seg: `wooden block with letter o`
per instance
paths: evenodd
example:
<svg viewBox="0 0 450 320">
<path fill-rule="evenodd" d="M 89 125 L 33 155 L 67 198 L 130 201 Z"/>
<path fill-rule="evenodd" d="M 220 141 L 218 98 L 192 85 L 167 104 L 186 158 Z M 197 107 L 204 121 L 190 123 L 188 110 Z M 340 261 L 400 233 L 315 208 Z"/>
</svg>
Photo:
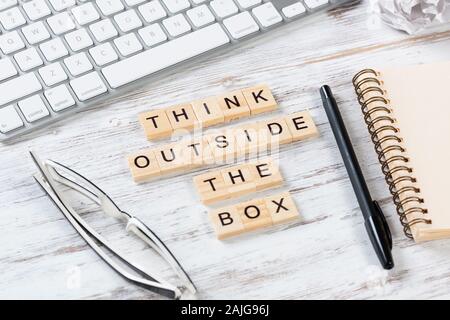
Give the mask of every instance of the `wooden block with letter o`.
<svg viewBox="0 0 450 320">
<path fill-rule="evenodd" d="M 161 175 L 161 171 L 156 158 L 154 151 L 150 149 L 148 149 L 141 152 L 132 155 L 128 157 L 128 162 L 133 178 L 135 182 L 140 182 L 151 179 L 157 177 Z"/>
</svg>

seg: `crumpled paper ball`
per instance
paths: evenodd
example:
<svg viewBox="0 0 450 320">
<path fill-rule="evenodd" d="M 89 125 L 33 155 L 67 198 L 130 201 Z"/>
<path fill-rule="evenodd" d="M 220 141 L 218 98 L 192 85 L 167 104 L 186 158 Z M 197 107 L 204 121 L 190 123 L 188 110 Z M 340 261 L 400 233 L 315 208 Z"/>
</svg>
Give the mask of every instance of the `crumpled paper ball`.
<svg viewBox="0 0 450 320">
<path fill-rule="evenodd" d="M 450 0 L 375 0 L 375 5 L 373 6 L 383 21 L 392 27 L 396 29 L 402 30 L 410 34 L 415 33 L 427 27 L 441 23 L 445 23 L 450 22 Z"/>
</svg>

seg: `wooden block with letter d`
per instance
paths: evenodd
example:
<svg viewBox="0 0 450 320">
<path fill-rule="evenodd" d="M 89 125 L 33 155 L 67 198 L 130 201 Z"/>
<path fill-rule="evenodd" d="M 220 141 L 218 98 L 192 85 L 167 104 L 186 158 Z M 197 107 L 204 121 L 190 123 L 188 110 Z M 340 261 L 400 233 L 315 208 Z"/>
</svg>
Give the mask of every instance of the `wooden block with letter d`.
<svg viewBox="0 0 450 320">
<path fill-rule="evenodd" d="M 259 85 L 248 88 L 243 89 L 242 92 L 248 104 L 250 111 L 251 115 L 255 115 L 266 112 L 272 111 L 276 109 L 278 105 L 273 96 L 271 91 L 268 86 L 263 84 L 264 85 Z"/>
</svg>

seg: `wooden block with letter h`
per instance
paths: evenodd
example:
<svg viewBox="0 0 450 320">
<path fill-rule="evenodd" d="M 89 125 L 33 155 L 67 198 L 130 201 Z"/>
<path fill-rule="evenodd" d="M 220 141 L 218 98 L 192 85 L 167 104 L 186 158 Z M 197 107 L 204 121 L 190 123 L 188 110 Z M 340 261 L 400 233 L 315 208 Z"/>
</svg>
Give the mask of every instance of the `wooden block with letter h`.
<svg viewBox="0 0 450 320">
<path fill-rule="evenodd" d="M 239 235 L 243 233 L 249 232 L 277 224 L 284 223 L 299 219 L 299 212 L 289 192 L 269 196 L 265 198 L 255 199 L 234 205 L 209 211 L 209 218 L 215 230 L 218 239 L 222 240 Z"/>
</svg>

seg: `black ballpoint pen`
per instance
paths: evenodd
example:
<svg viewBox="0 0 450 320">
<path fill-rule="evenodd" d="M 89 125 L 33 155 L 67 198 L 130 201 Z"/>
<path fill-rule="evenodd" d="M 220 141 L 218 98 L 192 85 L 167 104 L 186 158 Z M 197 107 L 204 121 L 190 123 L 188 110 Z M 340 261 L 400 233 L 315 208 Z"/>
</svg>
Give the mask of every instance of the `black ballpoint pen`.
<svg viewBox="0 0 450 320">
<path fill-rule="evenodd" d="M 335 99 L 329 86 L 326 85 L 321 87 L 320 92 L 325 110 L 341 154 L 365 221 L 365 226 L 371 242 L 382 266 L 386 269 L 393 269 L 394 263 L 391 251 L 392 247 L 392 239 L 391 234 L 383 213 L 378 203 L 372 199 L 370 194 L 346 129 L 341 115 Z"/>
</svg>

